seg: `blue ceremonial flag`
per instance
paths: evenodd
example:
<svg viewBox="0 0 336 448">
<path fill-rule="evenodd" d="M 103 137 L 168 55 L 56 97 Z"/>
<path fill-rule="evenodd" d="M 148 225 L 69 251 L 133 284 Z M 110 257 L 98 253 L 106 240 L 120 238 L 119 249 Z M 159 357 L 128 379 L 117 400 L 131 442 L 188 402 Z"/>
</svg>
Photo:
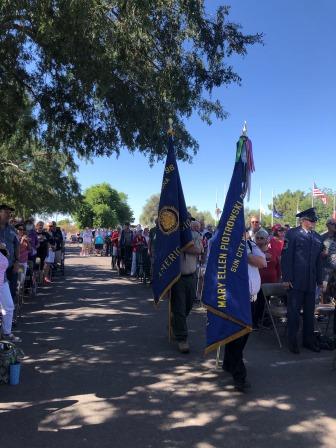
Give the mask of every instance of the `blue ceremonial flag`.
<svg viewBox="0 0 336 448">
<path fill-rule="evenodd" d="M 278 211 L 277 210 L 274 205 L 273 207 L 273 217 L 277 219 L 281 219 L 283 218 L 283 214 Z"/>
<path fill-rule="evenodd" d="M 236 159 L 233 173 L 222 214 L 220 219 L 216 236 L 212 244 L 205 274 L 203 293 L 203 302 L 207 309 L 207 346 L 205 352 L 207 353 L 223 345 L 248 333 L 252 330 L 251 325 L 251 311 L 249 285 L 247 257 L 245 234 L 244 199 L 250 184 L 250 173 L 254 170 L 251 141 L 244 135 L 238 140 Z"/>
<path fill-rule="evenodd" d="M 180 277 L 181 273 L 180 262 L 181 250 L 186 247 L 193 244 L 189 218 L 186 206 L 178 169 L 174 149 L 172 137 L 169 137 L 167 157 L 164 172 L 160 198 L 155 248 L 155 256 L 153 270 L 153 286 L 154 299 L 156 303 L 163 298 L 173 285 Z"/>
</svg>

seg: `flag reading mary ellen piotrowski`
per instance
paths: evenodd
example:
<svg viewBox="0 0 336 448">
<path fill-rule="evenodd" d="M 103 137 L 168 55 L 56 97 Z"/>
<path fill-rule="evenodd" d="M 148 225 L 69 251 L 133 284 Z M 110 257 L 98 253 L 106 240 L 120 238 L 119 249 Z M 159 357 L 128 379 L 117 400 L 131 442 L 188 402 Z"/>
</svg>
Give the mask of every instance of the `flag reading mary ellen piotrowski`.
<svg viewBox="0 0 336 448">
<path fill-rule="evenodd" d="M 203 292 L 203 302 L 207 309 L 207 346 L 205 352 L 209 352 L 223 345 L 248 333 L 252 330 L 251 325 L 251 312 L 245 231 L 244 208 L 244 199 L 247 187 L 247 174 L 249 157 L 252 155 L 247 153 L 251 147 L 251 141 L 243 135 L 237 143 L 237 155 L 233 173 L 222 214 L 215 238 L 212 244 L 206 269 Z"/>
</svg>

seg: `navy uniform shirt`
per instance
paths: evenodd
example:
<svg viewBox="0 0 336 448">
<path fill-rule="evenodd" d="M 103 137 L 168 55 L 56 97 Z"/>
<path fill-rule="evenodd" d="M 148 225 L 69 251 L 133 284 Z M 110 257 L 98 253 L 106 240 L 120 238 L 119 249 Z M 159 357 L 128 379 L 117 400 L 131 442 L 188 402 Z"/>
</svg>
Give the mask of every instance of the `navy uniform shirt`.
<svg viewBox="0 0 336 448">
<path fill-rule="evenodd" d="M 306 232 L 301 226 L 289 230 L 286 234 L 285 241 L 281 257 L 281 262 L 282 278 L 283 282 L 291 282 L 294 289 L 302 291 L 315 291 L 317 285 L 322 284 L 322 270 L 321 255 L 323 248 L 322 240 L 319 234 L 314 231 Z"/>
<path fill-rule="evenodd" d="M 4 228 L 0 230 L 0 242 L 4 243 L 5 244 L 9 254 L 8 258 L 9 262 L 9 263 L 8 267 L 12 267 L 16 259 L 15 253 L 17 249 L 19 246 L 19 240 L 15 228 L 8 224 L 6 224 Z"/>
</svg>

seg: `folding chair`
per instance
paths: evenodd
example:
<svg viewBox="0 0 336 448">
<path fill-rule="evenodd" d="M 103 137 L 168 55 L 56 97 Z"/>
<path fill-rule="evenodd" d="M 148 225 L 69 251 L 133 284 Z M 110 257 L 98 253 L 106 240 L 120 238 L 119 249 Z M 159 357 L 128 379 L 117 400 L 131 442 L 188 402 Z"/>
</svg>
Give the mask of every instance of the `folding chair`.
<svg viewBox="0 0 336 448">
<path fill-rule="evenodd" d="M 331 303 L 327 304 L 317 304 L 315 308 L 315 321 L 318 329 L 323 336 L 327 336 L 331 319 L 335 312 L 335 305 Z M 320 320 L 321 316 L 325 318 L 324 322 Z M 324 331 L 322 331 L 321 326 L 324 325 Z"/>
<path fill-rule="evenodd" d="M 263 324 L 266 312 L 271 320 L 272 326 L 279 344 L 279 347 L 282 348 L 282 345 L 278 329 L 276 322 L 284 320 L 287 316 L 287 306 L 282 303 L 283 298 L 287 296 L 287 292 L 282 283 L 266 283 L 261 285 L 261 289 L 265 300 L 265 306 L 262 318 L 262 324 Z"/>
</svg>

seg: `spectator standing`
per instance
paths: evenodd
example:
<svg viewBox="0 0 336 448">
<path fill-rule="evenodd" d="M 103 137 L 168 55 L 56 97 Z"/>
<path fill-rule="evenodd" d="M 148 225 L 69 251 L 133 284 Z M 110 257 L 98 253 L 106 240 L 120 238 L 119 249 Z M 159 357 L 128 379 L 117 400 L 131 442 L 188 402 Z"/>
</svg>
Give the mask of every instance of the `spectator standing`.
<svg viewBox="0 0 336 448">
<path fill-rule="evenodd" d="M 26 233 L 29 239 L 30 244 L 29 259 L 30 260 L 35 264 L 35 262 L 37 254 L 37 250 L 39 243 L 37 235 L 34 224 L 34 220 L 33 218 L 29 218 L 29 219 L 25 221 L 25 227 Z"/>
<path fill-rule="evenodd" d="M 278 257 L 280 261 L 281 254 L 284 244 L 285 233 L 286 229 L 280 224 L 275 224 L 272 228 L 272 236 L 270 239 L 270 244 L 272 248 L 272 250 Z"/>
<path fill-rule="evenodd" d="M 255 242 L 255 235 L 258 230 L 262 229 L 260 221 L 257 216 L 251 216 L 250 221 L 250 226 L 248 230 L 247 231 L 247 235 L 249 239 Z M 265 230 L 264 228 L 263 230 Z"/>
<path fill-rule="evenodd" d="M 45 259 L 48 257 L 49 243 L 48 245 L 49 236 L 48 232 L 44 229 L 44 223 L 40 220 L 36 225 L 36 232 L 39 243 L 39 245 L 37 249 L 37 257 L 40 258 L 40 267 L 43 271 Z"/>
<path fill-rule="evenodd" d="M 109 228 L 106 232 L 105 237 L 105 256 L 111 256 L 112 254 L 112 246 L 111 235 L 112 233 L 110 229 Z"/>
<path fill-rule="evenodd" d="M 280 281 L 280 263 L 279 256 L 270 243 L 270 239 L 268 234 L 265 230 L 261 229 L 255 235 L 257 247 L 264 253 L 267 265 L 259 269 L 261 284 L 268 283 L 276 283 Z M 265 300 L 263 294 L 261 290 L 259 290 L 256 300 L 252 304 L 252 317 L 253 327 L 255 330 L 259 328 L 259 324 L 263 314 L 265 304 Z"/>
<path fill-rule="evenodd" d="M 53 221 L 48 224 L 49 229 L 49 233 L 51 233 L 55 244 L 55 249 L 52 249 L 54 253 L 54 262 L 56 266 L 61 263 L 62 256 L 63 242 L 63 236 L 60 227 L 57 227 L 55 221 Z"/>
<path fill-rule="evenodd" d="M 115 269 L 116 267 L 120 268 L 120 248 L 119 246 L 121 234 L 121 226 L 117 226 L 117 229 L 113 231 L 111 236 L 112 254 L 112 268 Z"/>
<path fill-rule="evenodd" d="M 303 346 L 315 352 L 320 351 L 319 347 L 314 339 L 314 318 L 316 287 L 322 287 L 322 276 L 321 255 L 323 248 L 323 244 L 320 235 L 314 231 L 317 218 L 314 207 L 297 214 L 296 217 L 300 218 L 300 226 L 287 231 L 284 246 L 281 257 L 281 262 L 282 278 L 284 285 L 288 290 L 287 311 L 288 309 L 288 327 L 289 349 L 291 352 L 296 354 L 300 353 L 297 339 L 297 335 L 299 328 L 301 308 L 303 311 Z"/>
<path fill-rule="evenodd" d="M 21 342 L 20 338 L 15 336 L 12 332 L 12 326 L 14 310 L 14 305 L 13 300 L 11 295 L 8 281 L 6 277 L 6 272 L 8 268 L 9 264 L 9 252 L 6 247 L 4 243 L 0 243 L 0 306 L 2 314 L 2 324 L 1 328 L 2 338 L 3 339 L 16 343 Z"/>
<path fill-rule="evenodd" d="M 104 238 L 100 230 L 98 230 L 95 232 L 95 236 L 94 238 L 96 255 L 100 254 L 101 255 L 103 250 L 104 244 Z"/>
<path fill-rule="evenodd" d="M 16 302 L 16 295 L 18 278 L 19 260 L 19 242 L 15 228 L 8 223 L 11 218 L 11 213 L 15 210 L 9 206 L 5 204 L 0 204 L 0 242 L 4 243 L 4 244 L 8 251 L 8 266 L 6 272 L 6 276 L 9 285 L 11 296 L 15 305 Z"/>
<path fill-rule="evenodd" d="M 327 231 L 323 234 L 321 236 L 323 244 L 322 261 L 322 267 L 323 289 L 323 300 L 325 303 L 329 302 L 331 298 L 327 291 L 327 287 L 331 276 L 336 270 L 336 220 L 332 218 L 328 218 L 326 222 Z"/>
<path fill-rule="evenodd" d="M 121 258 L 121 268 L 123 268 L 126 275 L 130 274 L 131 269 L 132 257 L 132 250 L 133 232 L 131 231 L 129 222 L 125 222 L 124 228 L 121 232 L 120 240 Z"/>
<path fill-rule="evenodd" d="M 50 276 L 52 267 L 53 264 L 54 266 L 55 258 L 55 254 L 57 246 L 57 244 L 56 240 L 54 236 L 54 225 L 53 223 L 49 223 L 48 228 L 48 254 L 46 258 L 45 257 L 44 270 L 44 281 L 46 284 L 50 284 L 51 282 Z"/>
<path fill-rule="evenodd" d="M 156 217 L 155 222 L 155 226 L 150 229 L 149 234 L 148 251 L 150 259 L 151 272 L 151 276 L 152 276 L 155 257 L 155 256 L 156 234 L 157 230 L 158 219 Z"/>
<path fill-rule="evenodd" d="M 83 244 L 82 242 L 82 247 L 81 256 L 87 256 L 90 254 L 92 243 L 92 231 L 87 227 L 86 227 L 82 234 Z"/>
<path fill-rule="evenodd" d="M 23 271 L 19 273 L 19 280 L 20 284 L 23 284 L 25 280 L 28 265 L 28 261 L 29 253 L 31 253 L 31 245 L 30 240 L 27 235 L 26 232 L 24 224 L 23 223 L 21 224 L 17 224 L 16 227 L 18 233 L 19 243 L 20 243 L 19 260 L 22 270 Z M 36 259 L 36 255 L 35 253 L 35 257 Z"/>
<path fill-rule="evenodd" d="M 132 255 L 132 263 L 131 276 L 135 276 L 139 275 L 139 271 L 140 263 L 143 263 L 143 253 L 145 249 L 147 253 L 147 243 L 145 238 L 143 235 L 143 231 L 140 227 L 140 229 L 138 229 L 132 243 L 133 250 Z"/>
</svg>

